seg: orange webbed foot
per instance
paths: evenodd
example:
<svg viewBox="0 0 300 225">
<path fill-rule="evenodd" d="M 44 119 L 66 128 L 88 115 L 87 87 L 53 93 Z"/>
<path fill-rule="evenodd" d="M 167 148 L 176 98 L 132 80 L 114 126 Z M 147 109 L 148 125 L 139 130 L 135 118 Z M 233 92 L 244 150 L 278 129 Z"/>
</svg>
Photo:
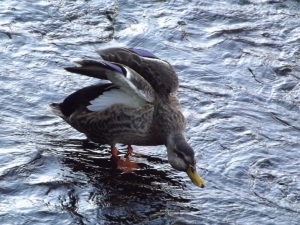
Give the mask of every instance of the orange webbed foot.
<svg viewBox="0 0 300 225">
<path fill-rule="evenodd" d="M 140 167 L 137 163 L 133 162 L 128 158 L 127 157 L 123 159 L 122 159 L 118 156 L 118 152 L 116 147 L 111 147 L 111 150 L 112 158 L 117 165 L 122 171 L 126 173 L 130 173 L 137 169 L 141 168 Z"/>
</svg>

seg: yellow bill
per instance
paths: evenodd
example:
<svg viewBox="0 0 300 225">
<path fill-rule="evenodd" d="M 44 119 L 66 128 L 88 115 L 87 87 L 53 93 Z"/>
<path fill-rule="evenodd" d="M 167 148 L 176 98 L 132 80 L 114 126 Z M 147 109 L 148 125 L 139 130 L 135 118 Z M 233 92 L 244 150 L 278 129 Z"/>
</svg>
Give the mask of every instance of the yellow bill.
<svg viewBox="0 0 300 225">
<path fill-rule="evenodd" d="M 190 165 L 188 168 L 187 173 L 192 182 L 197 186 L 201 187 L 201 188 L 205 187 L 205 183 L 204 181 L 199 175 L 196 170 L 195 166 Z"/>
</svg>

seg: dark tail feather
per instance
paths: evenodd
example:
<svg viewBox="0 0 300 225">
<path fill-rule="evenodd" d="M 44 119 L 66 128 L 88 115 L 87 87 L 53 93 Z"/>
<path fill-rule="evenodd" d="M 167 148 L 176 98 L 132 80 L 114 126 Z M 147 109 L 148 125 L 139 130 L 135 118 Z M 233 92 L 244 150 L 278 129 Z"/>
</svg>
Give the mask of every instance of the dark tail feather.
<svg viewBox="0 0 300 225">
<path fill-rule="evenodd" d="M 65 117 L 62 112 L 59 105 L 61 104 L 58 103 L 53 103 L 49 105 L 50 109 L 53 114 L 62 118 L 66 118 Z"/>
</svg>

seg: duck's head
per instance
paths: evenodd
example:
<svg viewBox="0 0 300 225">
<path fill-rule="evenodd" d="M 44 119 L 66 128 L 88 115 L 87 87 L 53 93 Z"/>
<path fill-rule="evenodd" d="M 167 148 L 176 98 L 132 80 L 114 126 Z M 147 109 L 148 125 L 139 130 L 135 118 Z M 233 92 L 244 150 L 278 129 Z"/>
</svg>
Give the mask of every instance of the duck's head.
<svg viewBox="0 0 300 225">
<path fill-rule="evenodd" d="M 173 168 L 177 170 L 186 172 L 193 183 L 197 186 L 201 187 L 201 188 L 205 187 L 205 183 L 203 179 L 201 178 L 197 172 L 196 167 L 195 154 L 193 150 L 187 142 L 184 136 L 180 134 L 176 134 L 178 135 L 170 135 L 168 139 L 167 146 L 168 161 Z"/>
</svg>

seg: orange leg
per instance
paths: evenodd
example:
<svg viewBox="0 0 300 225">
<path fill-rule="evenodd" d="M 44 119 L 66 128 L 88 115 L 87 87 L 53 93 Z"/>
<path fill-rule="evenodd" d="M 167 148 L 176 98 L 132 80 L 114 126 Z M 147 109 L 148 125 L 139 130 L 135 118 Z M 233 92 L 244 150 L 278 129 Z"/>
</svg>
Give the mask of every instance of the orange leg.
<svg viewBox="0 0 300 225">
<path fill-rule="evenodd" d="M 128 156 L 133 154 L 133 149 L 131 145 L 128 145 L 127 150 L 127 154 L 126 152 L 125 158 L 129 157 Z"/>
<path fill-rule="evenodd" d="M 111 146 L 111 153 L 114 158 L 117 157 L 118 157 L 118 151 L 116 147 L 115 146 Z"/>
<path fill-rule="evenodd" d="M 126 173 L 130 173 L 134 171 L 136 169 L 140 168 L 138 164 L 130 161 L 129 158 L 120 159 L 118 156 L 118 151 L 116 147 L 112 146 L 111 149 L 112 158 L 120 169 L 124 172 Z M 130 145 L 131 150 L 132 152 L 132 149 Z"/>
<path fill-rule="evenodd" d="M 133 149 L 131 145 L 128 145 L 127 150 L 127 154 L 125 156 L 126 159 L 129 155 L 139 157 L 143 155 L 138 153 L 133 152 Z"/>
</svg>

